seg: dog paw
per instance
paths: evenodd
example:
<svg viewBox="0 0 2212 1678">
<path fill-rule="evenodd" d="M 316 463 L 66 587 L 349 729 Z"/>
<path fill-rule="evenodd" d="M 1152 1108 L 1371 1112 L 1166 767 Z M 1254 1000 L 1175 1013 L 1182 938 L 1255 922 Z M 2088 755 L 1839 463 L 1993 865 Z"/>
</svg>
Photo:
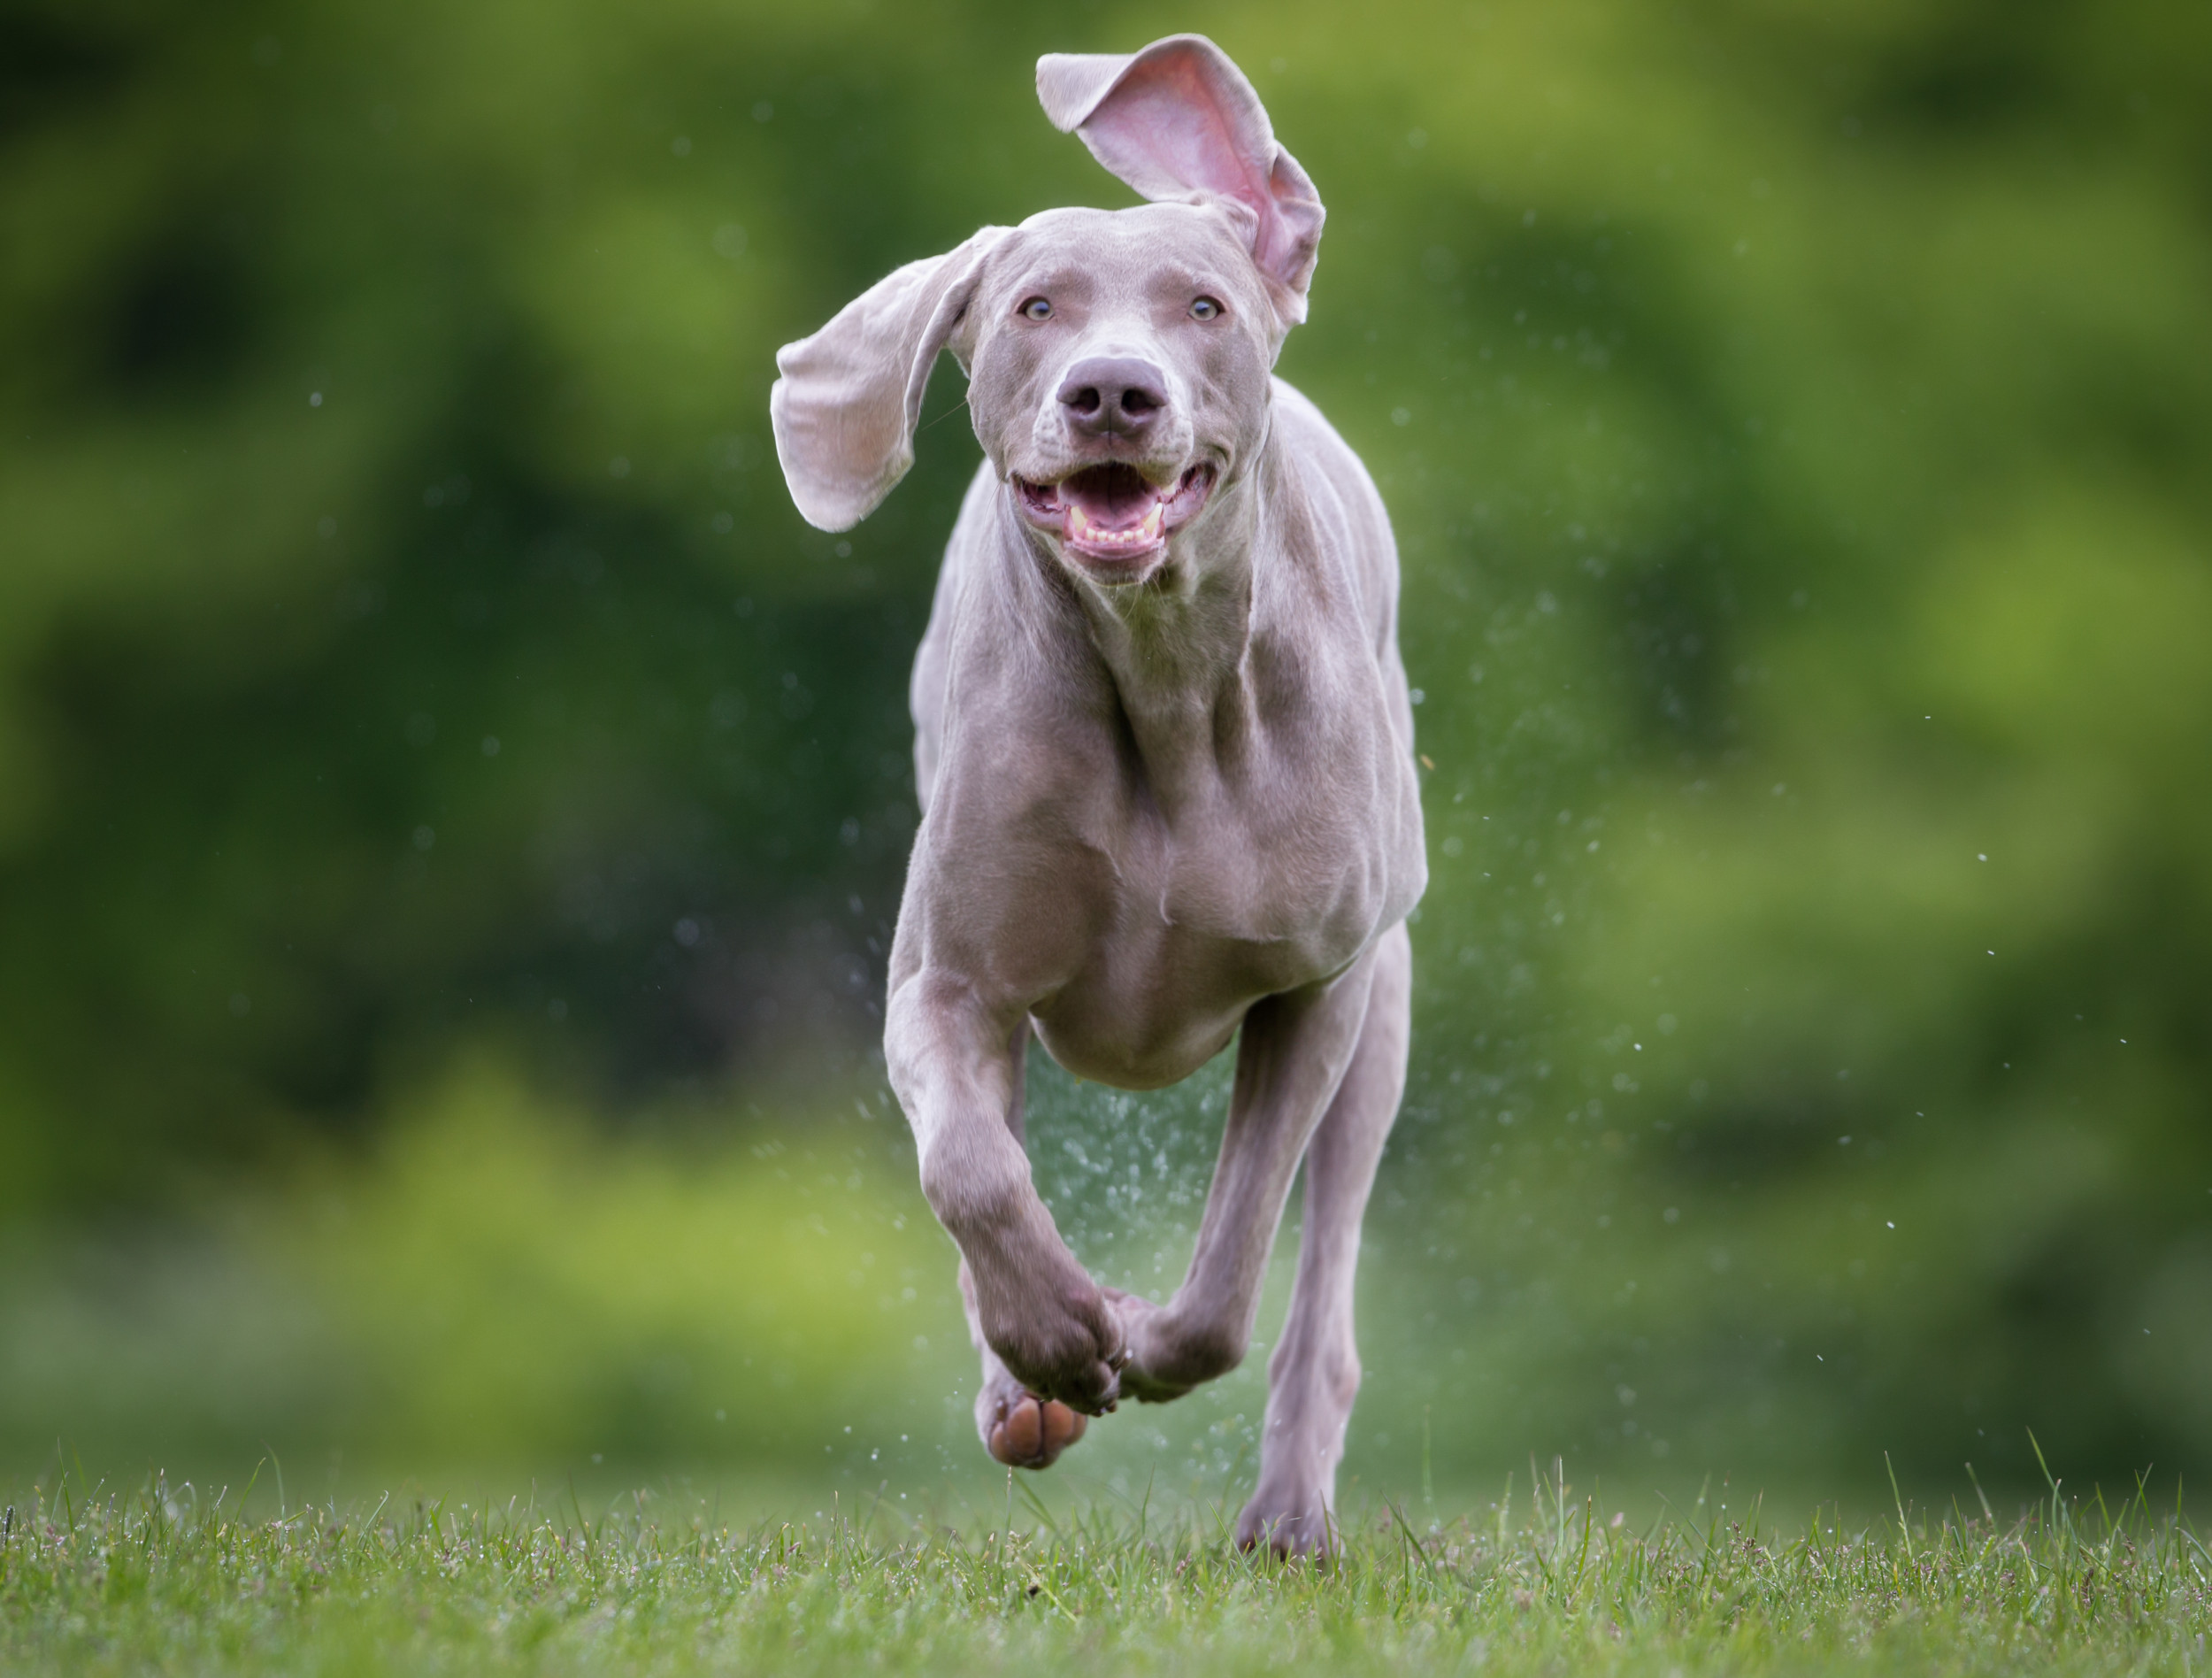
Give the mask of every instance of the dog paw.
<svg viewBox="0 0 2212 1678">
<path fill-rule="evenodd" d="M 1106 1301 L 1117 1318 L 1128 1354 L 1119 1376 L 1122 1394 L 1145 1402 L 1162 1403 L 1175 1399 L 1235 1368 L 1245 1354 L 1245 1339 L 1229 1324 L 1202 1316 L 1194 1323 L 1171 1302 L 1164 1305 L 1118 1289 L 1106 1289 Z"/>
<path fill-rule="evenodd" d="M 1176 1379 L 1160 1366 L 1168 1361 L 1162 1357 L 1162 1306 L 1148 1298 L 1110 1287 L 1102 1290 L 1120 1329 L 1127 1358 L 1119 1373 L 1121 1394 L 1144 1403 L 1164 1403 L 1186 1395 L 1194 1383 Z"/>
<path fill-rule="evenodd" d="M 1029 1392 L 1002 1370 L 987 1375 L 977 1407 L 978 1430 L 990 1455 L 1001 1464 L 1039 1470 L 1049 1466 L 1065 1448 L 1081 1439 L 1087 1427 L 1087 1418 L 1065 1405 Z"/>
<path fill-rule="evenodd" d="M 1119 1373 L 1127 1358 L 1118 1322 L 1096 1285 L 1071 1262 L 1069 1278 L 1060 1286 L 1013 1281 L 994 1288 L 979 1274 L 976 1284 L 977 1316 L 982 1340 L 1023 1389 L 1087 1416 L 1111 1412 L 1121 1395 Z"/>
<path fill-rule="evenodd" d="M 1333 1514 L 1326 1500 L 1317 1491 L 1279 1493 L 1263 1485 L 1241 1511 L 1235 1529 L 1235 1542 L 1241 1551 L 1264 1548 L 1279 1559 L 1310 1559 L 1319 1565 L 1332 1560 L 1340 1543 Z"/>
</svg>

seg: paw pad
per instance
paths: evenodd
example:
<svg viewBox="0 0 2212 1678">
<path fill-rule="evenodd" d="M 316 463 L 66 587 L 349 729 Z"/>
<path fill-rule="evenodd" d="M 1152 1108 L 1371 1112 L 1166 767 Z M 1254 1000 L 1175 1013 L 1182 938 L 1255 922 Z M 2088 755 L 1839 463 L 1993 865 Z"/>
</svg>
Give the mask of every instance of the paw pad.
<svg viewBox="0 0 2212 1678">
<path fill-rule="evenodd" d="M 1041 1468 L 1051 1465 L 1062 1451 L 1082 1436 L 1088 1424 L 1085 1417 L 1056 1401 L 1044 1400 L 1025 1391 L 1014 1399 L 990 1430 L 987 1446 L 995 1460 L 1015 1466 Z"/>
</svg>

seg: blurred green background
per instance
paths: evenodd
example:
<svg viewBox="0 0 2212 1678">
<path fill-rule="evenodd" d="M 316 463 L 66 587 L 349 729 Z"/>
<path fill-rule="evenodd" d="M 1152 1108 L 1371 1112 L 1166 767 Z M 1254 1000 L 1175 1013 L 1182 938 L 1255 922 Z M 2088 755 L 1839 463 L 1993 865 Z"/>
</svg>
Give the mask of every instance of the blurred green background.
<svg viewBox="0 0 2212 1678">
<path fill-rule="evenodd" d="M 985 1485 L 949 1246 L 927 1218 L 876 1050 L 883 960 L 914 817 L 904 683 L 946 531 L 977 454 L 949 366 L 933 386 L 913 477 L 849 538 L 808 530 L 787 503 L 765 424 L 772 354 L 893 266 L 1049 205 L 1129 199 L 1033 103 L 1033 58 L 1202 28 L 1246 68 L 1330 207 L 1311 312 L 1281 363 L 1366 456 L 1397 520 L 1431 826 L 1411 1088 L 1368 1227 L 1363 1397 L 1345 1473 L 1371 1491 L 1487 1487 L 1554 1455 L 1628 1493 L 1717 1481 L 1886 1499 L 1885 1451 L 1919 1496 L 2039 1486 L 2027 1429 L 2072 1484 L 2212 1470 L 2212 12 L 2181 0 L 1693 0 L 1687 4 L 971 5 L 9 0 L 0 5 L 0 1473 L 187 1466 L 237 1479 L 270 1449 L 311 1489 L 389 1476 L 671 1476 L 931 1499 Z M 1082 1254 L 1118 1281 L 1164 1289 L 1186 1256 L 1226 1090 L 1221 1064 L 1179 1091 L 1139 1099 L 1033 1072 L 1038 1175 Z M 1056 1482 L 1219 1490 L 1249 1468 L 1260 1357 L 1211 1392 L 1102 1424 Z"/>
</svg>

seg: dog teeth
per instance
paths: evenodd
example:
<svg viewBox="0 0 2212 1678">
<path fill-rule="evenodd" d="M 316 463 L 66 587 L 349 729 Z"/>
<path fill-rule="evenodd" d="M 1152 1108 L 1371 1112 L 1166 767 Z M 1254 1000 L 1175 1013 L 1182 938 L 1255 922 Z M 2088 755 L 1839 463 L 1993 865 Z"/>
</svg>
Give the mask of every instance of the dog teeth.
<svg viewBox="0 0 2212 1678">
<path fill-rule="evenodd" d="M 1164 527 L 1164 503 L 1156 500 L 1140 522 L 1136 526 L 1110 528 L 1100 527 L 1079 504 L 1071 503 L 1067 506 L 1064 535 L 1068 541 L 1085 543 L 1095 549 L 1122 549 L 1138 550 L 1150 547 L 1159 540 Z"/>
</svg>

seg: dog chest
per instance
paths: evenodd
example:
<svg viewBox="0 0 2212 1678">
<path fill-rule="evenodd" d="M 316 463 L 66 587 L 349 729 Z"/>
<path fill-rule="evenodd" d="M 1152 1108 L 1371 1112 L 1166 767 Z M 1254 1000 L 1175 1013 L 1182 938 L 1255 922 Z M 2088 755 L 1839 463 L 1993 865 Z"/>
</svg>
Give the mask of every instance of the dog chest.
<svg viewBox="0 0 2212 1678">
<path fill-rule="evenodd" d="M 971 776 L 951 762 L 929 819 L 914 883 L 926 920 L 960 928 L 959 944 L 990 973 L 990 989 L 1035 1014 L 1047 1047 L 1069 1069 L 1101 1081 L 1146 1087 L 1179 1080 L 1218 1050 L 1255 1000 L 1332 977 L 1409 908 L 1421 889 L 1417 809 L 1407 842 L 1410 792 L 1396 787 L 1388 760 L 1323 787 L 1267 782 L 1265 793 L 1219 785 L 1169 817 L 1141 782 L 1126 780 L 1110 752 L 1062 747 L 1058 773 L 1019 799 L 1006 799 L 1003 776 Z"/>
</svg>

